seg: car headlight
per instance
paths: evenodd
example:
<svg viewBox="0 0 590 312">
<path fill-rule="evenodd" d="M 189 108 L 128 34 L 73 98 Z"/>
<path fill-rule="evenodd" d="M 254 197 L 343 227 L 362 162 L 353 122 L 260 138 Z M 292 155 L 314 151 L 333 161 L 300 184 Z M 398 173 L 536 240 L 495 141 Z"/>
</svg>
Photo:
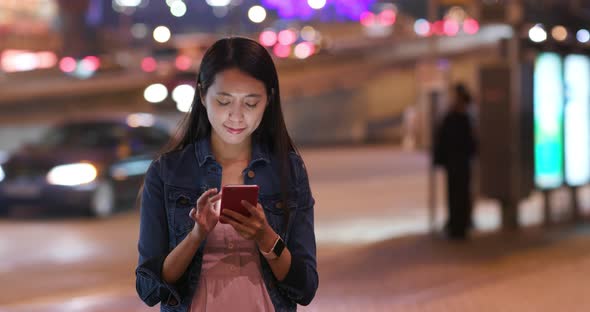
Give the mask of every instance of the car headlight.
<svg viewBox="0 0 590 312">
<path fill-rule="evenodd" d="M 0 182 L 4 180 L 5 176 L 4 170 L 3 169 L 1 165 L 0 166 Z"/>
<path fill-rule="evenodd" d="M 96 167 L 91 164 L 87 163 L 77 163 L 73 164 L 60 165 L 55 167 L 51 169 L 47 175 L 47 179 L 48 183 L 55 185 L 72 186 L 84 184 L 89 183 L 95 180 L 97 176 L 97 171 Z"/>
</svg>

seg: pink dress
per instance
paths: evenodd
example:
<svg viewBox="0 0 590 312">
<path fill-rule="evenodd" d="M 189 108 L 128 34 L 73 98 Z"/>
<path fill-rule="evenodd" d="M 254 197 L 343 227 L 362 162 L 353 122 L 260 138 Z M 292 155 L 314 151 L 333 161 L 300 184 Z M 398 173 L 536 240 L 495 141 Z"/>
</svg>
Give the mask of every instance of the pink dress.
<svg viewBox="0 0 590 312">
<path fill-rule="evenodd" d="M 275 311 L 269 296 L 261 274 L 260 258 L 256 242 L 242 238 L 229 224 L 218 223 L 212 232 L 208 235 L 207 242 L 205 247 L 199 285 L 192 303 L 191 312 L 202 311 L 242 311 L 246 312 Z"/>
</svg>

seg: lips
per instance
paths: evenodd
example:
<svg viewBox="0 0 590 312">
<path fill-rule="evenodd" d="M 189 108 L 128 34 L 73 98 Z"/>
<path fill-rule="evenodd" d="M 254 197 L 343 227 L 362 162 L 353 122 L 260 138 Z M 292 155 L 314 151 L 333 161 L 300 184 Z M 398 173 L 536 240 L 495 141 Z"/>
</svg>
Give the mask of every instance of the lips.
<svg viewBox="0 0 590 312">
<path fill-rule="evenodd" d="M 228 132 L 232 134 L 236 134 L 236 135 L 241 133 L 247 128 L 240 128 L 238 129 L 225 126 L 224 126 Z"/>
</svg>

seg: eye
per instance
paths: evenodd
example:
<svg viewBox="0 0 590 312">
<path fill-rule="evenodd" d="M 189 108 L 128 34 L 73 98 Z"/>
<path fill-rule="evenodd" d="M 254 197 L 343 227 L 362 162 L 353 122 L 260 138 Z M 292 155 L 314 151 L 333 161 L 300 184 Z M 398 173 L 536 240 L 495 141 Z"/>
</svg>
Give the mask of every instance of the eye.
<svg viewBox="0 0 590 312">
<path fill-rule="evenodd" d="M 220 104 L 218 105 L 225 106 L 229 104 L 231 103 L 229 101 L 225 102 L 218 100 L 216 101 Z"/>
<path fill-rule="evenodd" d="M 251 108 L 255 108 L 258 104 L 258 102 L 254 103 L 245 103 L 247 107 Z"/>
</svg>

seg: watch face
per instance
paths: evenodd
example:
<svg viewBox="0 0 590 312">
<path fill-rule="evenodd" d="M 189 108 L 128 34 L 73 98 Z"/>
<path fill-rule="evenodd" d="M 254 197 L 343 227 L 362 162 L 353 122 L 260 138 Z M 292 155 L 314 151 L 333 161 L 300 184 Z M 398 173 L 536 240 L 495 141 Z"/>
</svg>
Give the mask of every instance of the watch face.
<svg viewBox="0 0 590 312">
<path fill-rule="evenodd" d="M 280 257 L 285 247 L 284 240 L 283 242 L 282 238 L 279 238 L 276 243 L 273 249 L 273 253 L 278 257 Z"/>
</svg>

